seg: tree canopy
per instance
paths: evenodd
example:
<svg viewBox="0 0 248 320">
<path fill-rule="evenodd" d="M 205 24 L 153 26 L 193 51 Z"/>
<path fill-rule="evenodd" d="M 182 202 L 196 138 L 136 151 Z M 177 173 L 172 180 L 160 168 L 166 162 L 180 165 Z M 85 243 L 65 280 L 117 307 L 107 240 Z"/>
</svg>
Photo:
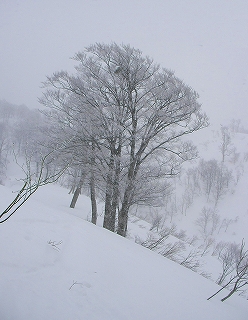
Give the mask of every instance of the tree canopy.
<svg viewBox="0 0 248 320">
<path fill-rule="evenodd" d="M 126 45 L 96 43 L 86 48 L 84 52 L 77 53 L 73 58 L 77 64 L 73 75 L 65 71 L 57 72 L 48 77 L 44 84 L 45 90 L 40 102 L 49 108 L 48 115 L 57 129 L 56 136 L 61 138 L 65 132 L 69 140 L 68 148 L 75 159 L 81 158 L 81 166 L 87 166 L 91 190 L 95 195 L 95 188 L 101 190 L 105 195 L 104 227 L 125 236 L 127 231 L 128 213 L 131 206 L 142 201 L 147 201 L 149 193 L 160 194 L 166 189 L 168 185 L 165 178 L 177 173 L 182 162 L 194 158 L 197 152 L 193 144 L 183 137 L 209 125 L 208 118 L 201 110 L 197 93 L 175 76 L 173 72 L 158 65 L 151 58 L 144 56 L 141 51 Z"/>
</svg>

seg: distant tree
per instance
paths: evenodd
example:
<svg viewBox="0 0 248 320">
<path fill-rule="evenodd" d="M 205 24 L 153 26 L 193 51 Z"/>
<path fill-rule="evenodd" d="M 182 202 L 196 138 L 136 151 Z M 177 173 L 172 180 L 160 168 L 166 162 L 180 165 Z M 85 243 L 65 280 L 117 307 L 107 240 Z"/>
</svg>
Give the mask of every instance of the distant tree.
<svg viewBox="0 0 248 320">
<path fill-rule="evenodd" d="M 201 159 L 201 160 L 198 167 L 199 169 L 200 177 L 202 182 L 204 193 L 206 194 L 208 201 L 214 186 L 216 178 L 216 173 L 218 169 L 218 164 L 216 160 L 215 159 L 207 161 L 206 161 L 203 159 Z"/>
<path fill-rule="evenodd" d="M 158 231 L 164 227 L 165 220 L 165 216 L 161 213 L 159 213 L 156 211 L 151 214 L 151 224 L 150 231 L 155 230 L 158 232 Z"/>
<path fill-rule="evenodd" d="M 219 148 L 221 152 L 222 160 L 223 164 L 227 156 L 230 155 L 232 151 L 232 147 L 231 136 L 229 130 L 227 126 L 221 126 L 221 142 Z"/>
<path fill-rule="evenodd" d="M 213 236 L 214 232 L 218 227 L 220 223 L 220 216 L 216 213 L 214 209 L 206 207 L 203 207 L 203 208 L 199 217 L 195 222 L 196 224 L 199 228 L 199 230 L 205 242 L 211 236 Z"/>
<path fill-rule="evenodd" d="M 168 200 L 171 200 L 167 202 L 170 202 L 169 206 L 167 203 L 166 206 L 165 215 L 169 217 L 170 219 L 170 221 L 168 222 L 172 223 L 173 218 L 177 215 L 178 211 L 177 206 L 176 196 L 175 196 Z"/>
<path fill-rule="evenodd" d="M 202 159 L 199 164 L 198 168 L 200 175 L 199 175 L 203 190 L 207 197 L 207 200 L 213 200 L 216 206 L 220 200 L 228 191 L 230 186 L 230 182 L 233 180 L 232 171 L 227 168 L 223 163 L 218 163 L 215 159 L 207 161 Z"/>
<path fill-rule="evenodd" d="M 193 199 L 194 195 L 190 189 L 186 188 L 183 194 L 182 195 L 181 201 L 180 203 L 181 209 L 181 213 L 185 215 L 186 217 L 186 213 L 187 211 L 193 203 Z"/>
<path fill-rule="evenodd" d="M 6 169 L 7 171 L 8 155 L 10 151 L 11 147 L 11 146 L 9 134 L 9 129 L 7 123 L 0 120 L 0 184 L 2 184 L 5 177 Z"/>
<path fill-rule="evenodd" d="M 214 186 L 212 190 L 213 197 L 215 202 L 215 206 L 217 205 L 219 201 L 228 191 L 230 186 L 230 182 L 233 180 L 232 171 L 222 164 L 217 168 L 215 179 L 215 182 Z"/>
<path fill-rule="evenodd" d="M 181 138 L 207 126 L 208 122 L 206 115 L 201 113 L 200 105 L 197 101 L 198 96 L 194 90 L 187 86 L 170 71 L 162 68 L 156 64 L 148 57 L 143 57 L 141 52 L 127 45 L 118 45 L 114 43 L 110 45 L 96 43 L 86 48 L 85 52 L 80 52 L 75 55 L 74 59 L 78 64 L 75 75 L 71 75 L 64 71 L 56 73 L 47 78 L 45 85 L 47 89 L 40 101 L 55 112 L 57 117 L 65 119 L 64 124 L 73 128 L 74 132 L 78 130 L 89 140 L 94 142 L 96 153 L 95 162 L 102 173 L 105 184 L 105 200 L 104 227 L 110 230 L 115 231 L 117 210 L 118 212 L 117 233 L 126 236 L 129 209 L 134 204 L 137 190 L 138 179 L 147 176 L 149 180 L 153 179 L 147 169 L 151 163 L 157 168 L 157 181 L 175 175 L 178 171 L 182 162 L 195 157 L 197 151 L 192 144 Z"/>
</svg>

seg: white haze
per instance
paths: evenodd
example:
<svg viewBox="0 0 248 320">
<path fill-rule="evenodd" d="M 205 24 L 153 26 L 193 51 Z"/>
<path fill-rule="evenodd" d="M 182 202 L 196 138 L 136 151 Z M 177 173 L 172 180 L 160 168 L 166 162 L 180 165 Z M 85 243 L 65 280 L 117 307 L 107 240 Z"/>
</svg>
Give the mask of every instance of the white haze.
<svg viewBox="0 0 248 320">
<path fill-rule="evenodd" d="M 212 123 L 218 123 L 235 118 L 246 118 L 248 114 L 247 102 L 248 98 L 248 84 L 247 80 L 248 68 L 248 0 L 211 0 L 207 1 L 191 0 L 177 0 L 173 1 L 161 0 L 128 0 L 62 1 L 50 0 L 34 1 L 0 0 L 0 46 L 1 50 L 0 69 L 0 98 L 16 104 L 25 104 L 29 107 L 34 108 L 40 107 L 36 98 L 42 95 L 41 82 L 45 80 L 45 76 L 62 69 L 72 70 L 73 63 L 69 58 L 85 47 L 95 42 L 108 42 L 127 43 L 141 50 L 163 66 L 175 71 L 177 76 L 182 79 L 199 93 L 203 108 L 209 116 Z"/>
</svg>

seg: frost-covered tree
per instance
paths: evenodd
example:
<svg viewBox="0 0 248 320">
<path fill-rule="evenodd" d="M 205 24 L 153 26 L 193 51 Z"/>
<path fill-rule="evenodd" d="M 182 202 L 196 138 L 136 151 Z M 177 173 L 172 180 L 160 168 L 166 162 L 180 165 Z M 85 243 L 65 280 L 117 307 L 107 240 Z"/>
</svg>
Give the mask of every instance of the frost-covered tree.
<svg viewBox="0 0 248 320">
<path fill-rule="evenodd" d="M 219 148 L 221 153 L 222 159 L 223 164 L 227 156 L 230 155 L 231 151 L 232 151 L 231 147 L 232 143 L 231 140 L 231 136 L 229 130 L 227 126 L 221 126 L 221 142 L 219 146 Z"/>
<path fill-rule="evenodd" d="M 47 79 L 45 84 L 46 90 L 40 102 L 56 112 L 56 116 L 65 118 L 64 124 L 73 128 L 76 136 L 79 129 L 85 137 L 93 143 L 96 151 L 97 164 L 101 166 L 104 174 L 105 188 L 105 202 L 104 227 L 114 231 L 118 211 L 117 233 L 126 236 L 129 209 L 133 205 L 139 177 L 143 177 L 148 164 L 152 164 L 156 168 L 156 180 L 160 181 L 177 173 L 182 162 L 196 156 L 196 149 L 191 143 L 181 138 L 206 126 L 208 121 L 206 115 L 202 113 L 200 105 L 197 101 L 198 95 L 193 89 L 186 85 L 169 70 L 162 68 L 151 59 L 142 55 L 141 51 L 133 48 L 128 45 L 106 44 L 97 43 L 86 48 L 84 52 L 78 52 L 73 59 L 78 63 L 75 75 L 64 71 L 55 73 Z"/>
<path fill-rule="evenodd" d="M 207 161 L 201 159 L 199 166 L 200 177 L 202 182 L 203 191 L 206 195 L 208 200 L 209 200 L 210 196 L 213 191 L 216 180 L 216 177 L 218 169 L 218 162 L 214 159 Z"/>
<path fill-rule="evenodd" d="M 199 169 L 202 187 L 203 190 L 207 197 L 207 200 L 213 200 L 216 206 L 219 201 L 228 191 L 230 186 L 230 182 L 233 180 L 232 171 L 227 168 L 222 162 L 218 163 L 215 159 L 207 161 L 202 159 L 199 164 Z"/>
<path fill-rule="evenodd" d="M 195 222 L 196 224 L 199 228 L 200 233 L 204 240 L 205 242 L 211 235 L 211 238 L 218 227 L 220 223 L 220 216 L 211 208 L 203 207 L 201 213 L 199 217 Z"/>
<path fill-rule="evenodd" d="M 219 166 L 217 171 L 215 179 L 216 178 L 213 190 L 213 197 L 215 202 L 215 206 L 216 206 L 220 199 L 228 192 L 230 185 L 231 180 L 233 179 L 232 176 L 232 171 L 230 170 L 222 164 L 222 165 Z"/>
</svg>

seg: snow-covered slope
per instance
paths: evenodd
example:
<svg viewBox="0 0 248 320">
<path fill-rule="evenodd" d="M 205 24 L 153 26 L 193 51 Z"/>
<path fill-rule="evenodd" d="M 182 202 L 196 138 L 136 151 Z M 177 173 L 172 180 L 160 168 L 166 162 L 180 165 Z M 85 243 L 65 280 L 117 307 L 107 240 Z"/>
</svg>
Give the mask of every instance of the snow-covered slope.
<svg viewBox="0 0 248 320">
<path fill-rule="evenodd" d="M 45 186 L 38 191 L 12 218 L 0 226 L 0 241 L 1 245 L 0 256 L 0 320 L 42 320 L 46 319 L 57 320 L 112 320 L 161 320 L 165 319 L 178 320 L 234 320 L 246 320 L 248 313 L 248 302 L 244 299 L 235 295 L 223 303 L 220 299 L 224 293 L 207 302 L 208 297 L 220 288 L 219 286 L 195 273 L 153 252 L 102 228 L 95 226 L 79 217 L 81 215 L 85 218 L 88 214 L 89 208 L 86 202 L 73 211 L 77 216 L 71 214 L 72 210 L 68 208 L 68 198 L 65 190 L 56 186 Z M 13 196 L 7 187 L 0 186 L 0 211 L 5 208 Z"/>
</svg>

